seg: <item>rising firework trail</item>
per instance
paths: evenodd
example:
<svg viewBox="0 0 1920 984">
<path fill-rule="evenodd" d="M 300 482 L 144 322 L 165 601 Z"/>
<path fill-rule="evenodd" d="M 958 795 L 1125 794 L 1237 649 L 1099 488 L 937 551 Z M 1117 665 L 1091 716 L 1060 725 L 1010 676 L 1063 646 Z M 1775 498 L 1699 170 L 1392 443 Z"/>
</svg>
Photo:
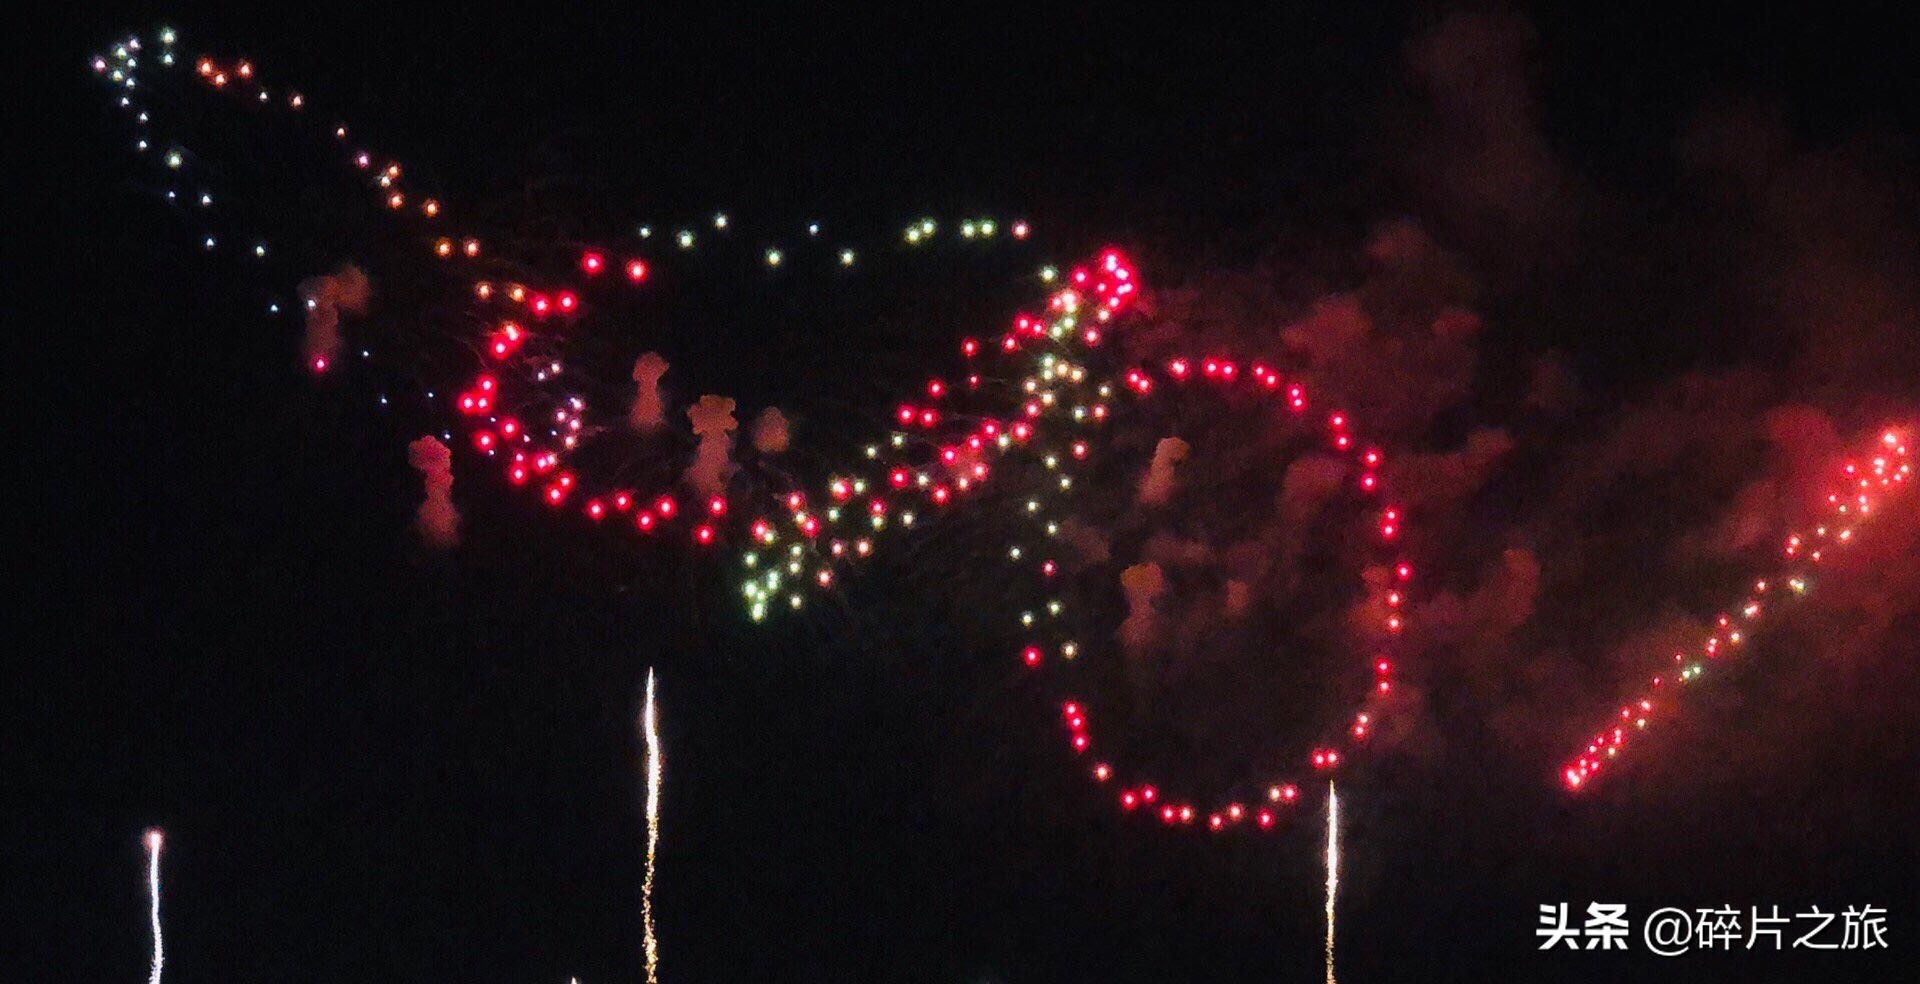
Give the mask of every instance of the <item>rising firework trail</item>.
<svg viewBox="0 0 1920 984">
<path fill-rule="evenodd" d="M 646 806 L 647 828 L 646 865 L 643 880 L 643 933 L 647 980 L 651 984 L 658 984 L 657 970 L 658 956 L 653 913 L 652 895 L 659 827 L 659 803 L 662 773 L 662 758 L 657 726 L 654 672 L 649 668 L 647 679 L 642 725 L 647 750 L 647 793 Z"/>
<path fill-rule="evenodd" d="M 164 836 L 160 828 L 149 828 L 145 833 L 143 839 L 148 856 L 148 866 L 147 879 L 150 903 L 149 907 L 152 947 L 149 984 L 160 984 L 164 959 L 164 952 L 160 914 L 160 891 L 159 868 Z"/>
<path fill-rule="evenodd" d="M 1339 860 L 1338 827 L 1338 801 L 1334 783 L 1329 782 L 1329 792 L 1327 804 L 1327 835 L 1325 861 L 1327 875 L 1325 908 L 1326 926 L 1325 944 L 1326 984 L 1336 984 L 1335 971 L 1335 913 Z"/>
</svg>

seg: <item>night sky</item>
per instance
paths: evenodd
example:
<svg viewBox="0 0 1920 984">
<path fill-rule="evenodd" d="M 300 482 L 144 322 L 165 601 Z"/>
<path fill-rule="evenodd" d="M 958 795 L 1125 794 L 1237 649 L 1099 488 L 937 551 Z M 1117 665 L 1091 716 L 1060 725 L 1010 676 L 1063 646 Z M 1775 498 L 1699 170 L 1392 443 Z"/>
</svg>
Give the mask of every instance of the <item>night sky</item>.
<svg viewBox="0 0 1920 984">
<path fill-rule="evenodd" d="M 1902 980 L 1919 914 L 1920 518 L 1888 514 L 1809 602 L 1773 627 L 1597 790 L 1569 797 L 1556 768 L 1657 650 L 1724 605 L 1824 454 L 1920 412 L 1920 106 L 1911 94 L 1912 27 L 1889 9 L 1707 11 L 1293 4 L 1235 16 L 977 15 L 958 7 L 827 18 L 798 10 L 412 13 L 284 7 L 89 10 L 15 68 L 34 160 L 16 176 L 38 227 L 14 232 L 34 258 L 12 277 L 19 533 L 5 774 L 25 823 L 6 843 L 5 981 L 127 981 L 147 972 L 143 828 L 164 827 L 168 981 L 640 981 L 643 754 L 634 726 L 647 667 L 659 672 L 667 766 L 656 903 L 665 981 L 1289 981 L 1321 979 L 1321 835 L 1310 812 L 1269 838 L 1170 832 L 1118 813 L 1060 742 L 1054 693 L 1013 664 L 991 526 L 943 525 L 803 617 L 748 624 L 726 568 L 546 513 L 461 452 L 455 468 L 464 542 L 429 550 L 409 528 L 421 486 L 404 453 L 426 416 L 374 402 L 392 377 L 315 384 L 298 364 L 298 327 L 261 317 L 262 298 L 347 257 L 367 265 L 382 296 L 366 337 L 432 377 L 431 280 L 351 183 L 236 110 L 195 119 L 252 215 L 297 240 L 269 274 L 193 249 L 200 227 L 159 202 L 86 58 L 126 31 L 178 26 L 185 51 L 245 55 L 329 104 L 507 240 L 539 244 L 619 238 L 646 217 L 730 214 L 792 228 L 816 216 L 883 239 L 920 214 L 1027 216 L 1058 261 L 1114 244 L 1136 257 L 1154 303 L 1124 353 L 1154 359 L 1178 344 L 1297 354 L 1408 456 L 1425 583 L 1405 717 L 1345 779 L 1339 967 L 1343 981 Z M 687 289 L 643 312 L 687 388 L 792 411 L 803 472 L 862 444 L 963 335 L 989 335 L 1033 295 L 1016 275 L 1041 254 L 1015 252 L 924 268 L 879 257 L 857 289 Z M 1292 664 L 1254 663 L 1275 638 L 1206 636 L 1208 658 L 1260 668 L 1268 688 L 1238 691 L 1209 676 L 1137 717 L 1133 751 L 1165 769 L 1205 772 L 1246 741 L 1304 748 L 1328 709 L 1326 621 L 1281 607 Z M 1666 906 L 1886 907 L 1891 951 L 1686 955 L 1537 952 L 1539 904 Z M 1196 408 L 1135 424 L 1122 442 L 1138 462 L 1167 428 L 1182 428 L 1240 490 L 1182 511 L 1181 533 L 1224 545 L 1267 518 L 1289 474 L 1259 433 Z M 1372 333 L 1332 352 L 1356 316 Z"/>
</svg>

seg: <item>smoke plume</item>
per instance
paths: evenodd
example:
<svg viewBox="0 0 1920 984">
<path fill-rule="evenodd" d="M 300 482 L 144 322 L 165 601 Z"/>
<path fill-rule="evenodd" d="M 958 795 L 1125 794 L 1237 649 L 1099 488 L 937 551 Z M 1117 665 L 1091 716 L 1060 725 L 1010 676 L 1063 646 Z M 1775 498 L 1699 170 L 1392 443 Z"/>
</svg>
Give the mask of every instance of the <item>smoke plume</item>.
<svg viewBox="0 0 1920 984">
<path fill-rule="evenodd" d="M 421 473 L 424 485 L 424 499 L 416 513 L 416 527 L 423 541 L 432 546 L 444 548 L 458 544 L 460 516 L 451 499 L 453 481 L 450 450 L 433 436 L 423 436 L 408 445 L 408 459 L 411 466 Z"/>
<path fill-rule="evenodd" d="M 324 369 L 336 362 L 344 341 L 340 333 L 342 316 L 364 314 L 371 302 L 372 290 L 366 273 L 352 263 L 345 263 L 335 273 L 308 278 L 299 284 L 297 290 L 305 309 L 303 353 L 306 364 L 315 369 Z"/>
</svg>

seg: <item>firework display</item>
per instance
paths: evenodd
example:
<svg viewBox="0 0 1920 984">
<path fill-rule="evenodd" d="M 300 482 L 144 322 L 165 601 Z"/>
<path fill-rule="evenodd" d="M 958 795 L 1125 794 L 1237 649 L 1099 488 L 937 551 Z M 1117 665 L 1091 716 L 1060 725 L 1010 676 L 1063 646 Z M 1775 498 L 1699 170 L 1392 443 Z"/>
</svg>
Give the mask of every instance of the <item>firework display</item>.
<svg viewBox="0 0 1920 984">
<path fill-rule="evenodd" d="M 348 174 L 365 184 L 372 198 L 458 296 L 459 350 L 474 355 L 469 368 L 447 373 L 416 388 L 446 444 L 462 431 L 463 443 L 495 465 L 511 485 L 534 491 L 546 505 L 639 537 L 674 536 L 703 549 L 740 541 L 765 547 L 787 536 L 811 539 L 837 506 L 807 506 L 833 498 L 776 460 L 789 444 L 789 423 L 777 407 L 765 407 L 746 428 L 755 458 L 750 469 L 733 460 L 736 403 L 708 394 L 682 413 L 666 404 L 660 385 L 671 364 L 656 351 L 644 351 L 633 363 L 629 396 L 611 394 L 605 380 L 578 371 L 567 358 L 601 306 L 615 311 L 627 298 L 652 292 L 663 277 L 693 277 L 704 260 L 753 233 L 725 211 L 674 228 L 641 223 L 624 247 L 568 243 L 569 272 L 551 273 L 551 256 L 532 263 L 490 246 L 476 231 L 460 226 L 451 205 L 414 187 L 402 163 L 368 149 L 344 122 L 320 126 Z M 820 221 L 790 232 L 799 239 L 752 249 L 762 275 L 857 277 L 872 252 L 923 254 L 938 243 L 1027 245 L 1034 233 L 1028 221 L 972 217 L 951 221 L 923 218 L 904 224 L 893 242 L 873 245 L 833 239 Z M 166 194 L 172 203 L 196 180 L 197 157 L 188 147 L 159 138 L 163 124 L 143 100 L 146 57 L 169 69 L 181 64 L 174 31 L 165 30 L 157 57 L 148 55 L 139 39 L 130 37 L 93 61 L 92 69 L 115 86 L 118 102 L 133 118 L 136 152 L 152 156 L 172 180 Z M 367 310 L 372 292 L 367 271 L 349 265 L 301 283 L 295 305 L 306 323 L 302 359 L 315 375 L 338 373 L 348 352 L 344 324 Z M 311 120 L 317 111 L 307 94 L 269 86 L 264 70 L 248 59 L 194 58 L 191 73 L 204 89 L 244 106 Z M 450 505 L 444 454 L 416 443 L 409 456 L 428 484 L 419 524 L 428 542 L 450 543 L 458 520 Z M 641 440 L 667 448 L 667 459 L 637 470 L 600 446 Z M 932 430 L 938 412 L 930 406 L 901 423 L 891 442 L 904 447 L 907 429 Z M 255 259 L 267 258 L 271 244 L 261 237 L 242 237 Z M 227 246 L 226 238 L 208 231 L 199 242 L 210 253 Z M 187 193 L 210 215 L 216 196 L 205 190 Z M 843 548 L 865 555 L 874 545 L 871 532 Z M 927 400 L 937 402 L 943 385 L 930 380 Z M 291 313 L 276 300 L 269 315 Z"/>
<path fill-rule="evenodd" d="M 1701 679 L 1711 665 L 1736 655 L 1773 609 L 1810 591 L 1817 571 L 1833 552 L 1855 542 L 1865 522 L 1910 484 L 1914 473 L 1907 435 L 1902 430 L 1890 429 L 1880 432 L 1869 445 L 1837 467 L 1823 501 L 1824 511 L 1807 530 L 1787 534 L 1779 548 L 1780 570 L 1753 582 L 1745 598 L 1731 610 L 1715 615 L 1712 630 L 1694 651 L 1675 652 L 1639 693 L 1626 701 L 1589 742 L 1563 766 L 1559 777 L 1566 788 L 1576 792 L 1590 787 L 1639 735 L 1680 707 L 1680 692 Z"/>
<path fill-rule="evenodd" d="M 1045 315 L 1017 314 L 1005 332 L 989 343 L 970 337 L 959 345 L 965 363 L 963 380 L 953 385 L 939 377 L 928 379 L 921 400 L 898 405 L 894 415 L 899 427 L 884 443 L 866 446 L 864 467 L 837 474 L 828 479 L 824 506 L 809 509 L 807 498 L 797 493 L 786 499 L 794 534 L 784 539 L 775 523 L 757 520 L 751 529 L 754 545 L 743 554 L 742 591 L 757 622 L 784 596 L 787 607 L 801 608 L 805 590 L 832 587 L 840 569 L 871 556 L 874 535 L 892 527 L 911 528 L 923 509 L 938 513 L 983 490 L 999 458 L 1016 452 L 1054 472 L 1068 458 L 1087 454 L 1086 441 L 1058 442 L 1058 430 L 1105 421 L 1114 393 L 1112 384 L 1094 384 L 1087 370 L 1071 358 L 1075 348 L 1098 345 L 1115 319 L 1128 312 L 1140 289 L 1131 265 L 1120 251 L 1109 249 L 1090 265 L 1066 272 L 1064 282 L 1046 298 Z M 1051 267 L 1042 271 L 1042 280 L 1052 283 L 1063 276 Z M 1056 481 L 1070 488 L 1071 477 L 1062 472 Z"/>
<path fill-rule="evenodd" d="M 1311 407 L 1305 382 L 1288 379 L 1268 363 L 1220 356 L 1172 357 L 1162 365 L 1126 369 L 1111 380 L 1095 379 L 1084 360 L 1138 294 L 1139 278 L 1123 254 L 1109 249 L 1096 263 L 1074 271 L 1046 305 L 1047 317 L 1021 316 L 989 349 L 1013 360 L 1019 400 L 1010 423 L 991 417 L 955 444 L 924 446 L 921 459 L 880 462 L 877 479 L 841 479 L 835 488 L 852 497 L 873 485 L 911 490 L 938 508 L 988 474 L 985 455 L 1016 449 L 1038 466 L 1012 496 L 1031 526 L 1003 552 L 1033 593 L 1013 617 L 1024 637 L 1015 655 L 1028 671 L 1072 671 L 1105 635 L 1076 620 L 1063 595 L 1058 538 L 1070 511 L 1060 504 L 1077 489 L 1077 472 L 1095 462 L 1103 435 L 1134 405 L 1196 392 L 1250 395 L 1313 436 L 1310 445 L 1339 462 L 1341 486 L 1356 502 L 1368 554 L 1356 580 L 1373 614 L 1361 653 L 1361 698 L 1337 740 L 1323 740 L 1299 756 L 1309 773 L 1333 774 L 1371 737 L 1394 693 L 1398 638 L 1404 634 L 1414 565 L 1400 550 L 1408 519 L 1381 479 L 1385 453 L 1368 442 L 1349 412 Z M 1177 776 L 1146 776 L 1103 755 L 1094 737 L 1091 701 L 1066 695 L 1059 708 L 1069 749 L 1089 761 L 1088 775 L 1112 789 L 1120 811 L 1150 815 L 1166 825 L 1271 830 L 1300 799 L 1301 775 L 1252 776 L 1210 804 L 1172 791 L 1186 784 Z M 1187 454 L 1185 443 L 1171 437 L 1160 444 L 1139 495 L 1150 501 L 1171 458 Z M 1130 595 L 1158 593 L 1159 567 L 1136 565 L 1120 576 Z M 898 509 L 892 501 L 875 495 L 850 513 L 881 518 Z M 780 584 L 778 571 L 749 584 L 749 596 L 757 600 Z M 840 540 L 828 540 L 828 560 L 848 555 Z M 804 570 L 804 561 L 787 562 L 787 576 Z M 831 582 L 831 567 L 820 567 L 819 584 Z M 982 347 L 969 341 L 965 354 L 978 357 Z"/>
<path fill-rule="evenodd" d="M 1648 22 L 1578 6 L 1456 4 L 1233 11 L 909 7 L 262 9 L 80 16 L 27 52 L 25 235 L 24 479 L 18 775 L 35 829 L 10 865 L 31 891 L 7 979 L 617 981 L 1902 979 L 1900 900 L 1915 895 L 1920 627 L 1920 114 L 1884 80 L 1905 53 L 1882 17 L 1841 9 L 1735 19 L 1677 6 Z"/>
<path fill-rule="evenodd" d="M 91 63 L 134 124 L 134 149 L 168 177 L 167 200 L 212 214 L 215 178 L 189 145 L 166 138 L 145 70 L 187 72 L 203 96 L 307 120 L 457 302 L 458 349 L 466 358 L 416 390 L 442 426 L 409 447 L 409 461 L 423 478 L 417 521 L 424 540 L 441 546 L 456 542 L 460 517 L 452 506 L 454 448 L 474 455 L 546 505 L 626 537 L 673 536 L 701 551 L 725 554 L 740 570 L 736 587 L 754 622 L 804 605 L 811 594 L 831 589 L 887 536 L 974 500 L 1013 503 L 1025 526 L 1003 549 L 1025 602 L 1016 607 L 1018 666 L 1064 676 L 1057 708 L 1069 750 L 1086 762 L 1086 772 L 1125 813 L 1153 817 L 1166 827 L 1258 831 L 1277 828 L 1310 775 L 1329 779 L 1367 746 L 1393 702 L 1417 563 L 1402 552 L 1409 508 L 1394 498 L 1382 471 L 1386 453 L 1339 407 L 1310 402 L 1306 384 L 1278 367 L 1278 359 L 1198 352 L 1108 371 L 1095 355 L 1135 311 L 1143 286 L 1133 264 L 1120 249 L 1077 268 L 1039 266 L 1030 285 L 1044 294 L 1040 312 L 1016 314 L 1002 334 L 965 338 L 951 369 L 927 377 L 855 459 L 798 475 L 779 459 L 793 441 L 780 407 L 764 406 L 744 429 L 735 399 L 708 393 L 676 408 L 663 393 L 669 358 L 651 349 L 622 353 L 613 389 L 603 360 L 584 371 L 570 357 L 599 310 L 656 290 L 726 243 L 748 249 L 765 276 L 854 275 L 881 249 L 914 252 L 938 242 L 1032 244 L 1026 220 L 978 217 L 946 222 L 924 217 L 899 225 L 887 244 L 835 238 L 819 221 L 741 247 L 742 218 L 715 211 L 697 223 L 640 226 L 621 244 L 567 241 L 565 273 L 556 273 L 552 250 L 502 246 L 465 221 L 455 205 L 415 185 L 406 166 L 374 150 L 338 120 L 318 121 L 309 96 L 269 81 L 261 68 L 244 57 L 186 59 L 169 29 L 148 42 L 128 37 Z M 1203 789 L 1109 755 L 1074 674 L 1112 630 L 1081 619 L 1068 600 L 1058 543 L 1074 493 L 1106 451 L 1112 427 L 1123 413 L 1170 399 L 1259 401 L 1264 419 L 1285 421 L 1334 462 L 1342 498 L 1361 521 L 1347 586 L 1364 614 L 1349 654 L 1356 697 L 1342 705 L 1337 729 L 1287 756 L 1294 766 Z M 1739 648 L 1779 601 L 1805 593 L 1824 555 L 1852 541 L 1866 520 L 1911 481 L 1909 435 L 1888 429 L 1841 468 L 1825 514 L 1784 542 L 1781 569 L 1753 583 L 1694 652 L 1677 653 L 1560 769 L 1563 786 L 1585 790 L 1662 715 L 1676 713 L 1677 693 Z M 271 315 L 298 315 L 303 363 L 313 375 L 339 375 L 355 359 L 349 326 L 368 310 L 379 276 L 352 264 L 304 281 Z M 1177 436 L 1156 445 L 1138 500 L 1152 504 L 1192 448 Z M 1119 579 L 1135 613 L 1148 609 L 1165 587 L 1158 567 L 1136 564 Z M 645 725 L 649 753 L 648 876 L 650 885 L 660 782 L 650 677 Z M 653 441 L 670 453 L 638 469 L 607 447 Z M 277 248 L 264 238 L 239 236 L 240 253 L 263 261 Z M 197 239 L 206 252 L 231 251 L 233 236 L 207 232 Z M 1333 789 L 1329 783 L 1329 908 L 1333 886 Z M 736 433 L 752 445 L 753 465 L 737 461 Z M 156 891 L 155 978 L 160 970 Z M 654 964 L 649 901 L 648 969 Z M 157 880 L 158 835 L 149 842 Z"/>
<path fill-rule="evenodd" d="M 707 395 L 685 411 L 685 466 L 638 485 L 598 472 L 587 450 L 611 433 L 674 429 L 676 416 L 659 393 L 669 360 L 647 351 L 633 364 L 634 397 L 622 413 L 606 413 L 568 385 L 568 338 L 602 299 L 653 289 L 663 263 L 699 256 L 710 240 L 738 233 L 741 223 L 723 211 L 678 227 L 640 226 L 628 247 L 573 244 L 571 273 L 557 276 L 498 253 L 446 203 L 410 184 L 404 164 L 362 145 L 345 122 L 322 125 L 345 167 L 467 297 L 463 319 L 478 366 L 445 386 L 427 386 L 421 396 L 458 424 L 415 442 L 408 455 L 427 482 L 418 520 L 425 540 L 449 545 L 458 536 L 446 442 L 465 429 L 465 444 L 550 505 L 638 535 L 673 529 L 699 547 L 737 543 L 746 572 L 740 589 L 756 622 L 778 607 L 796 607 L 875 551 L 880 539 L 985 491 L 1003 454 L 1040 462 L 1044 479 L 1014 492 L 1038 533 L 1005 549 L 1033 580 L 1033 602 L 1020 608 L 1020 662 L 1034 670 L 1074 661 L 1092 628 L 1074 624 L 1058 591 L 1061 567 L 1049 546 L 1063 518 L 1047 496 L 1069 492 L 1118 404 L 1199 386 L 1266 393 L 1295 420 L 1319 425 L 1326 448 L 1348 462 L 1347 490 L 1376 506 L 1369 518 L 1377 551 L 1360 566 L 1367 602 L 1377 607 L 1377 635 L 1356 658 L 1365 666 L 1365 694 L 1339 734 L 1301 755 L 1311 772 L 1332 772 L 1368 740 L 1390 700 L 1413 563 L 1397 551 L 1406 517 L 1384 489 L 1381 454 L 1342 410 L 1309 411 L 1305 387 L 1264 363 L 1217 356 L 1176 357 L 1097 380 L 1083 359 L 1140 294 L 1132 264 L 1112 249 L 1084 269 L 1041 268 L 1039 282 L 1053 285 L 1041 315 L 1022 314 L 997 338 L 963 340 L 956 374 L 929 377 L 917 396 L 894 407 L 892 431 L 864 448 L 864 459 L 815 484 L 776 469 L 750 483 L 733 479 L 734 400 Z M 1774 598 L 1804 594 L 1821 554 L 1852 539 L 1856 526 L 1911 475 L 1904 436 L 1887 431 L 1865 460 L 1847 464 L 1825 522 L 1785 542 L 1786 571 L 1760 580 L 1694 653 L 1679 653 L 1560 772 L 1566 788 L 1585 789 L 1640 731 L 1674 707 L 1673 689 L 1698 679 L 1710 662 L 1738 649 Z M 246 106 L 307 116 L 316 110 L 299 90 L 271 85 L 251 60 L 183 57 L 169 28 L 147 44 L 130 36 L 91 62 L 134 121 L 134 149 L 180 179 L 166 197 L 215 209 L 214 190 L 194 190 L 198 157 L 168 139 L 145 98 L 146 67 L 184 68 L 206 89 Z M 1059 704 L 1071 750 L 1088 756 L 1093 779 L 1116 788 L 1116 804 L 1178 826 L 1270 828 L 1299 795 L 1300 775 L 1262 776 L 1213 804 L 1167 794 L 1165 777 L 1134 775 L 1101 755 L 1092 735 L 1092 703 L 1069 696 Z M 343 326 L 369 306 L 369 274 L 350 265 L 300 284 L 296 305 L 305 325 L 304 358 L 313 373 L 338 373 L 349 350 Z M 1026 221 L 916 219 L 901 228 L 897 247 L 919 248 L 945 233 L 967 240 L 1028 240 Z M 851 270 L 871 248 L 828 240 L 820 223 L 805 223 L 801 242 L 760 247 L 757 263 L 778 272 L 807 251 Z M 766 407 L 752 426 L 753 444 L 773 453 L 786 447 L 788 426 L 777 407 Z M 1153 598 L 1159 571 L 1143 564 L 1121 578 L 1130 597 Z M 1175 439 L 1153 467 L 1173 469 L 1188 447 Z M 242 251 L 267 259 L 268 241 L 242 237 Z M 228 248 L 218 233 L 200 237 L 203 250 Z"/>
</svg>

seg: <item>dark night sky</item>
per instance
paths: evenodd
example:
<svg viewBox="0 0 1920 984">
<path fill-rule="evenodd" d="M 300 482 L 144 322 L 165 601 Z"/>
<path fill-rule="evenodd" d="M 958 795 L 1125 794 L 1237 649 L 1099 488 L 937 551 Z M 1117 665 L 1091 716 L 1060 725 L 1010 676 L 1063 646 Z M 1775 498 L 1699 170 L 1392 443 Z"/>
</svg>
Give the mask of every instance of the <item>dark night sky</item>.
<svg viewBox="0 0 1920 984">
<path fill-rule="evenodd" d="M 501 222 L 612 235 L 647 213 L 852 217 L 891 230 L 897 216 L 1028 214 L 1065 256 L 1114 241 L 1162 283 L 1303 264 L 1307 291 L 1340 279 L 1378 222 L 1412 218 L 1472 272 L 1471 303 L 1487 323 L 1475 395 L 1434 426 L 1439 435 L 1514 417 L 1504 393 L 1548 352 L 1580 378 L 1587 407 L 1639 406 L 1688 373 L 1737 368 L 1775 381 L 1731 412 L 1805 399 L 1857 415 L 1913 402 L 1920 325 L 1889 316 L 1900 348 L 1854 401 L 1851 378 L 1796 380 L 1788 366 L 1838 367 L 1785 327 L 1801 302 L 1752 288 L 1776 259 L 1763 232 L 1777 214 L 1716 211 L 1702 119 L 1767 120 L 1745 130 L 1866 177 L 1802 206 L 1823 220 L 1864 200 L 1886 223 L 1802 221 L 1844 245 L 1911 244 L 1919 106 L 1909 92 L 1913 32 L 1891 8 L 1848 15 L 1754 7 L 1731 19 L 1679 5 L 1495 13 L 1496 38 L 1532 37 L 1522 58 L 1466 47 L 1524 71 L 1437 109 L 1426 86 L 1455 10 L 1427 4 L 1274 5 L 1257 15 L 1107 19 L 1106 11 L 997 19 L 954 8 L 828 22 L 799 12 L 339 14 L 284 7 L 90 11 L 16 69 L 39 155 L 19 183 L 58 214 L 30 247 L 47 271 L 15 274 L 14 396 L 26 403 L 16 611 L 31 642 L 15 646 L 4 773 L 25 825 L 4 847 L 9 917 L 0 980 L 127 981 L 146 972 L 141 829 L 165 827 L 169 980 L 625 982 L 639 978 L 640 750 L 632 728 L 645 666 L 660 668 L 669 759 L 657 908 L 667 981 L 1213 981 L 1318 979 L 1321 881 L 1316 830 L 1257 840 L 1177 837 L 1115 817 L 1061 756 L 1046 702 L 983 638 L 971 596 L 935 571 L 852 586 L 845 612 L 757 630 L 728 610 L 725 577 L 537 516 L 478 470 L 459 476 L 468 542 L 446 556 L 421 550 L 406 528 L 419 486 L 400 449 L 418 430 L 297 372 L 290 337 L 261 327 L 242 272 L 190 250 L 190 232 L 145 198 L 84 56 L 125 31 L 175 23 L 190 49 L 244 53 L 337 105 L 450 200 L 486 203 Z M 1779 715 L 1720 698 L 1654 768 L 1573 802 L 1546 783 L 1553 760 L 1499 745 L 1497 728 L 1384 757 L 1354 775 L 1341 928 L 1342 980 L 1895 980 L 1920 915 L 1916 611 L 1898 597 L 1867 649 L 1884 676 L 1841 673 L 1845 698 L 1794 685 L 1845 613 L 1795 622 L 1762 672 L 1717 683 L 1735 693 L 1789 694 Z M 1894 955 L 1538 955 L 1539 903 L 1890 907 Z M 689 373 L 745 372 L 781 401 L 810 387 L 915 386 L 914 364 L 953 339 L 895 340 L 863 355 L 832 343 L 783 380 L 734 333 L 690 347 Z M 1551 184 L 1510 226 L 1463 202 L 1452 138 L 1518 118 L 1524 125 L 1492 185 Z M 1443 728 L 1501 689 L 1437 670 L 1423 682 Z M 1616 416 L 1598 410 L 1521 446 L 1604 447 Z M 1920 252 L 1862 250 L 1871 282 L 1912 286 Z M 1638 610 L 1625 560 L 1580 608 Z M 1550 524 L 1549 491 L 1510 485 L 1529 528 Z M 1575 728 L 1598 704 L 1574 699 L 1541 727 Z M 352 198 L 301 198 L 317 214 Z"/>
</svg>

